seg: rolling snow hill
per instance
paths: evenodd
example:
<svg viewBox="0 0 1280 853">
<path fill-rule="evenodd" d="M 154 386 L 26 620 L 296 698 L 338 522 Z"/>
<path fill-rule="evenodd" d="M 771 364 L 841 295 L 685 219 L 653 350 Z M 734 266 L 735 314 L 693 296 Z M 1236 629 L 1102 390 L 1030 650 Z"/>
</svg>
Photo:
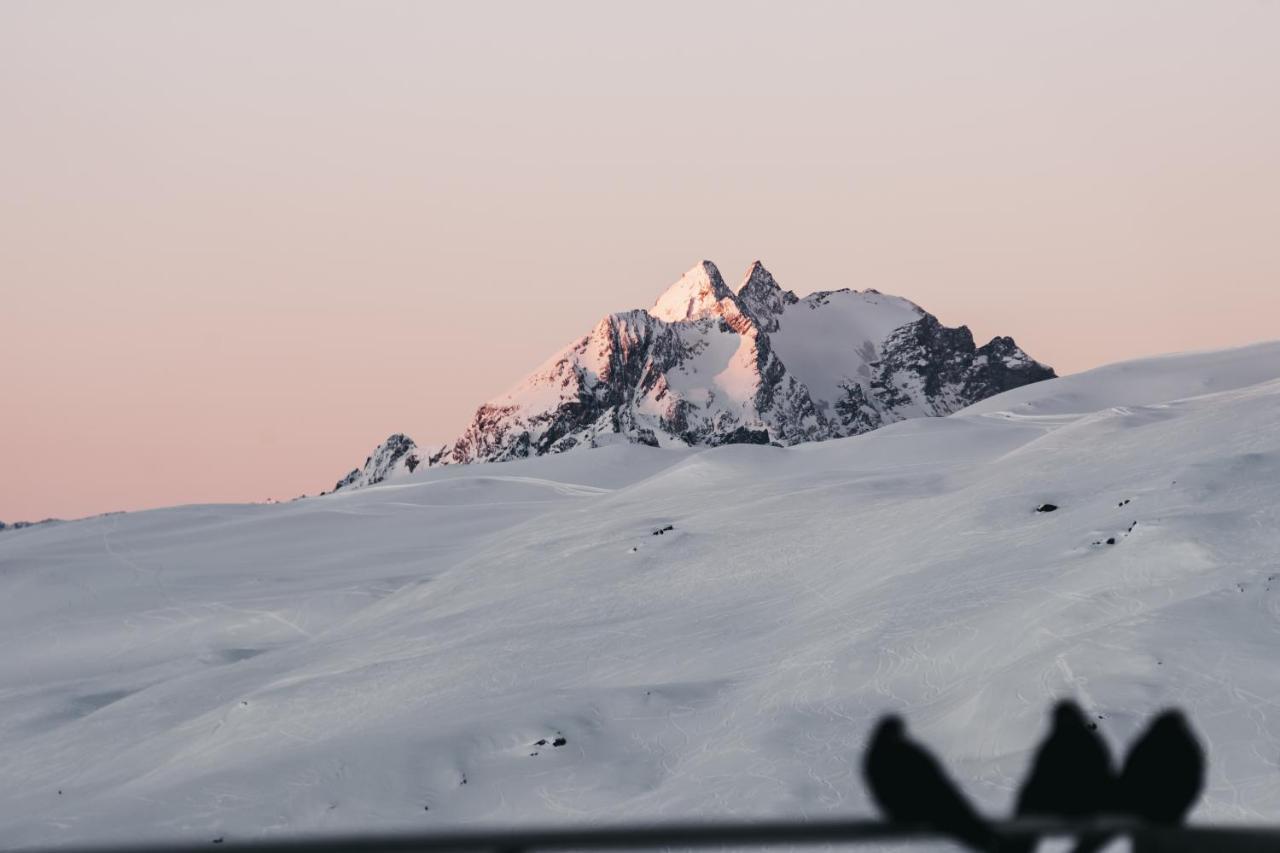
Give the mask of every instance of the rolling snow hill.
<svg viewBox="0 0 1280 853">
<path fill-rule="evenodd" d="M 1020 388 L 948 417 L 909 419 L 860 436 L 791 447 L 656 448 L 631 444 L 499 464 L 421 468 L 392 483 L 278 505 L 187 506 L 4 532 L 0 542 L 0 843 L 7 846 L 148 838 L 226 839 L 323 831 L 705 816 L 861 815 L 870 811 L 857 771 L 861 744 L 876 714 L 900 710 L 986 810 L 1005 812 L 1054 697 L 1076 696 L 1118 748 L 1165 704 L 1185 707 L 1210 748 L 1210 780 L 1198 819 L 1280 820 L 1280 343 L 1134 362 Z"/>
<path fill-rule="evenodd" d="M 1025 354 L 1010 337 L 998 337 L 978 348 L 968 327 L 949 328 L 908 300 L 871 291 L 819 291 L 802 298 L 782 288 L 758 260 L 751 266 L 736 293 L 728 288 L 713 262 L 701 261 L 662 294 L 651 308 L 608 315 L 586 336 L 564 348 L 508 392 L 481 406 L 460 437 L 442 447 L 420 449 L 403 434 L 393 435 L 336 485 L 338 490 L 398 479 L 422 465 L 504 461 L 624 441 L 659 447 L 713 446 L 737 443 L 790 445 L 863 433 L 908 418 L 945 415 L 997 393 L 1055 376 L 1053 371 Z"/>
</svg>

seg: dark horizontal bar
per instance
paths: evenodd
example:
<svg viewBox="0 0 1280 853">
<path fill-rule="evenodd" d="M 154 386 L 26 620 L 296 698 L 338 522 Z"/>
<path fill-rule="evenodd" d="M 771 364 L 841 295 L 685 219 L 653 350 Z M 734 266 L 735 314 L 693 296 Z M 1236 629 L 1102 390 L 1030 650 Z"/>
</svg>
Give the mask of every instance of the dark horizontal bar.
<svg viewBox="0 0 1280 853">
<path fill-rule="evenodd" d="M 946 837 L 926 828 L 868 820 L 800 821 L 729 823 L 685 823 L 483 831 L 460 831 L 420 834 L 309 836 L 268 839 L 228 839 L 216 849 L 250 853 L 407 853 L 414 851 L 514 851 L 829 844 L 893 841 L 944 841 Z M 1227 853 L 1280 852 L 1280 827 L 1196 827 L 1160 828 L 1119 821 L 1017 821 L 993 822 L 992 829 L 1003 838 L 1076 837 L 1086 835 L 1126 836 L 1147 839 L 1168 851 L 1212 850 Z M 212 840 L 199 842 L 122 844 L 84 847 L 18 848 L 17 853 L 212 853 Z"/>
</svg>

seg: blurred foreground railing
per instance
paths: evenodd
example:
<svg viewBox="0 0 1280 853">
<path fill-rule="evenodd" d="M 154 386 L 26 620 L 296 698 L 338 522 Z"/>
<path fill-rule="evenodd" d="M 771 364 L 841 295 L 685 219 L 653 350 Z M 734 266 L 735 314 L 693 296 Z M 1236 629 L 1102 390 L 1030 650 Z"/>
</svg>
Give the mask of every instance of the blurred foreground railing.
<svg viewBox="0 0 1280 853">
<path fill-rule="evenodd" d="M 829 820 L 728 823 L 680 823 L 572 828 L 513 829 L 490 831 L 458 831 L 412 834 L 314 836 L 270 839 L 220 839 L 196 843 L 148 843 L 46 848 L 9 848 L 24 853 L 49 850 L 64 853 L 207 853 L 235 850 L 239 853 L 407 853 L 414 851 L 487 851 L 491 853 L 523 853 L 529 851 L 715 847 L 752 847 L 782 845 L 854 845 L 870 843 L 949 843 L 945 837 L 930 830 L 871 820 Z M 991 824 L 1000 840 L 1102 837 L 1133 839 L 1143 853 L 1198 851 L 1245 853 L 1280 851 L 1280 828 L 1251 826 L 1227 827 L 1156 827 L 1116 821 L 1044 821 L 1018 820 Z"/>
</svg>

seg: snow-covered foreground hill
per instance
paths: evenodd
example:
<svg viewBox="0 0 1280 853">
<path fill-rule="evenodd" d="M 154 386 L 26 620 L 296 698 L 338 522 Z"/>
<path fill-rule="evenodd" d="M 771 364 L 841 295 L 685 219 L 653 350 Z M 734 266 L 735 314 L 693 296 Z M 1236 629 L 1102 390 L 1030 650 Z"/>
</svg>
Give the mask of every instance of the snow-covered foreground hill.
<svg viewBox="0 0 1280 853">
<path fill-rule="evenodd" d="M 706 816 L 860 815 L 870 811 L 857 771 L 860 747 L 876 714 L 900 710 L 987 810 L 1006 811 L 1052 698 L 1075 695 L 1119 747 L 1162 705 L 1185 706 L 1210 747 L 1211 777 L 1198 819 L 1280 819 L 1280 343 L 1231 351 L 1145 360 L 1021 388 L 951 417 L 905 421 L 862 436 L 784 449 L 750 445 L 679 451 L 627 445 L 510 463 L 427 469 L 397 483 L 281 505 L 183 507 L 0 533 L 0 843 L 7 845 L 179 837 L 197 840 L 318 831 Z"/>
</svg>

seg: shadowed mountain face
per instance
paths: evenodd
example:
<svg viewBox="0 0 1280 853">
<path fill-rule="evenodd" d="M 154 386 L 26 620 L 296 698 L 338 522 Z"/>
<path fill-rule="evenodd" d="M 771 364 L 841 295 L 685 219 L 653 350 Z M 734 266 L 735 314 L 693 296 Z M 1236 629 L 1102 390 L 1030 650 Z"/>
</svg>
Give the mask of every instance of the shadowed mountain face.
<svg viewBox="0 0 1280 853">
<path fill-rule="evenodd" d="M 405 467 L 383 464 L 391 456 L 420 459 L 429 465 L 508 460 L 620 442 L 665 446 L 712 446 L 734 443 L 794 444 L 859 434 L 904 419 L 948 414 L 995 394 L 1055 376 L 1053 370 L 1029 357 L 1010 337 L 999 337 L 978 348 L 968 327 L 949 328 L 910 301 L 872 291 L 819 291 L 802 298 L 785 289 L 756 261 L 735 293 L 727 286 L 714 264 L 704 260 L 679 279 L 649 308 L 607 315 L 589 334 L 565 348 L 505 394 L 480 406 L 464 433 L 451 443 L 420 452 L 400 434 L 375 450 L 364 468 L 350 473 L 337 488 L 377 483 Z"/>
</svg>

